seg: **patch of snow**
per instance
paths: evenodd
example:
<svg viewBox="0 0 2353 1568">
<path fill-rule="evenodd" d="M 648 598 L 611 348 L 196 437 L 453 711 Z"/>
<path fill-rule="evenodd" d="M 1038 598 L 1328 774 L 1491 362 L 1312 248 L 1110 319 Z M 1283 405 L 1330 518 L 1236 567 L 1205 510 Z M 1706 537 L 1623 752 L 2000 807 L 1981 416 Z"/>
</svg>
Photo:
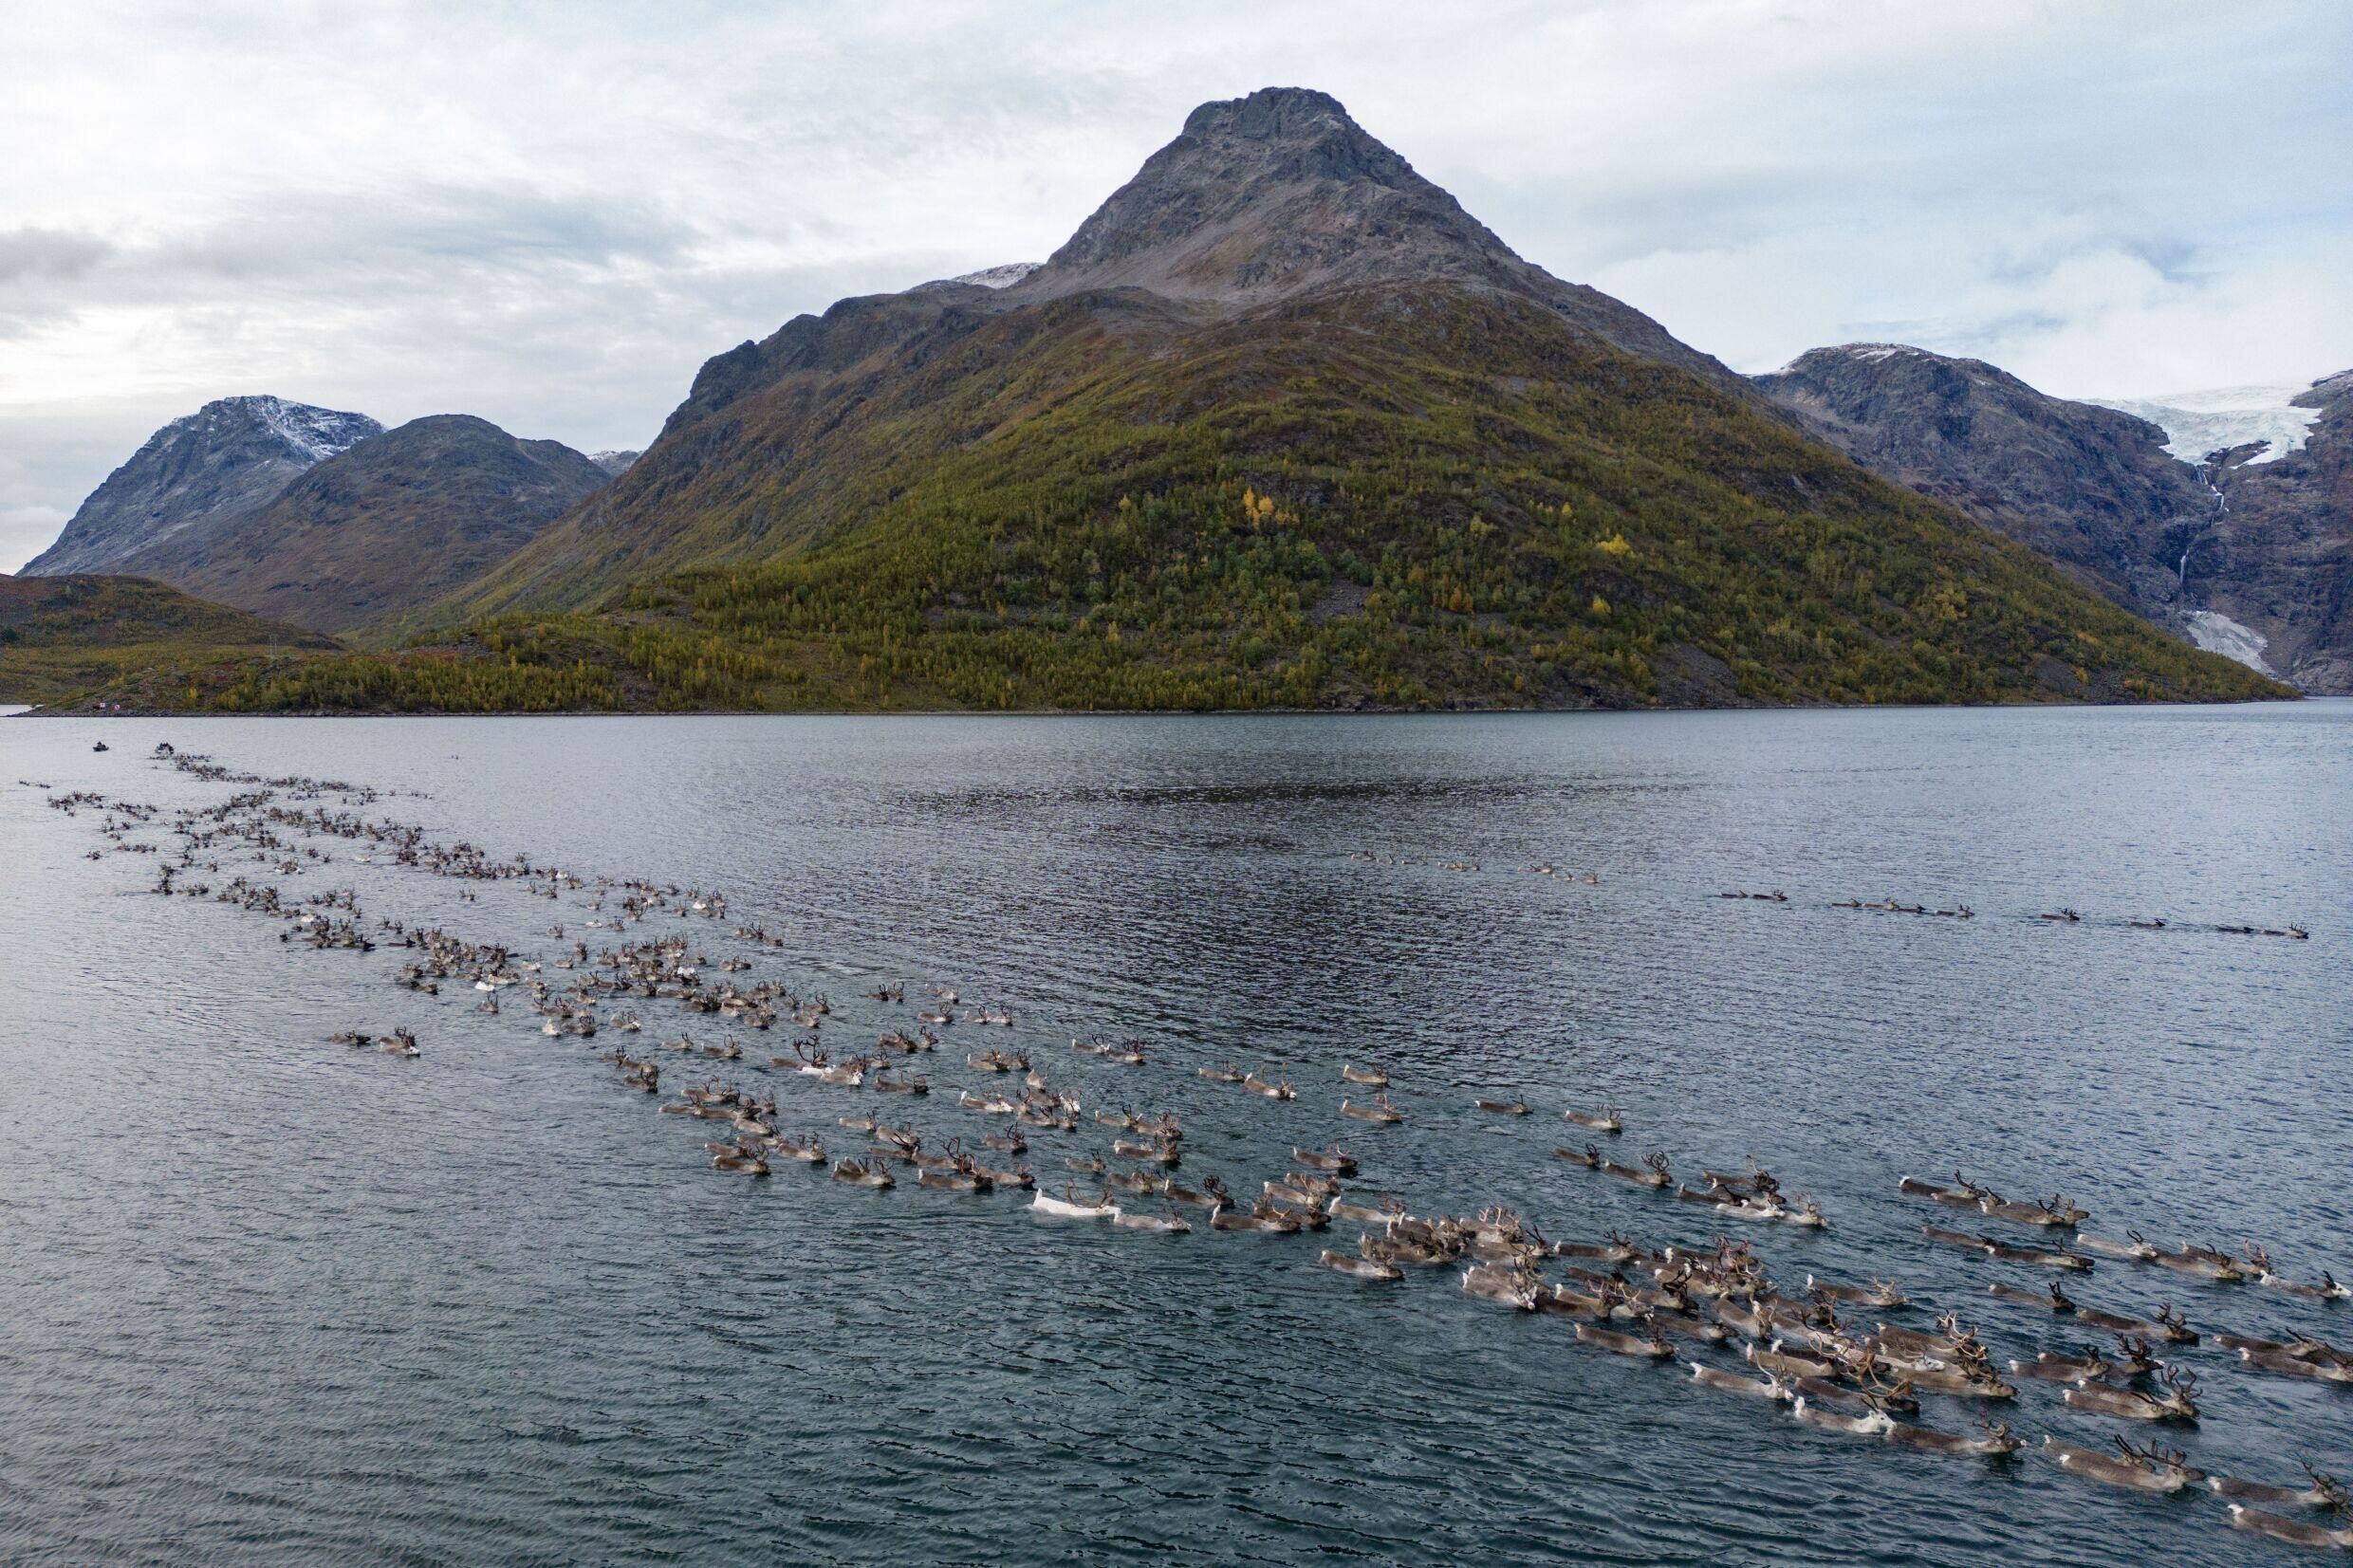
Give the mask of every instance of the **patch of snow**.
<svg viewBox="0 0 2353 1568">
<path fill-rule="evenodd" d="M 369 416 L 303 404 L 270 395 L 250 395 L 218 399 L 192 414 L 170 422 L 158 434 L 195 430 L 225 415 L 241 414 L 259 421 L 307 467 L 341 453 L 366 437 L 380 433 L 382 427 Z"/>
<path fill-rule="evenodd" d="M 2198 648 L 2225 655 L 2266 675 L 2278 678 L 2264 657 L 2268 638 L 2216 610 L 2187 611 L 2183 616 L 2184 631 Z"/>
<path fill-rule="evenodd" d="M 2307 387 L 2261 385 L 2213 389 L 2142 400 L 2093 398 L 2086 401 L 2139 416 L 2162 428 L 2168 438 L 2163 450 L 2179 460 L 2196 466 L 2214 452 L 2262 442 L 2267 449 L 2249 460 L 2250 466 L 2270 462 L 2303 448 L 2321 410 L 2295 406 L 2290 400 L 2307 393 Z"/>
<path fill-rule="evenodd" d="M 1879 362 L 1897 356 L 1933 358 L 1926 351 L 1907 344 L 1857 342 L 1807 350 L 1771 374 L 1785 375 L 1796 372 L 1806 360 L 1819 356 L 1840 355 L 1868 362 Z"/>
<path fill-rule="evenodd" d="M 976 286 L 994 289 L 1008 287 L 1022 281 L 1037 270 L 1044 264 L 1036 262 L 1021 262 L 995 266 L 945 280 L 950 283 Z"/>
</svg>

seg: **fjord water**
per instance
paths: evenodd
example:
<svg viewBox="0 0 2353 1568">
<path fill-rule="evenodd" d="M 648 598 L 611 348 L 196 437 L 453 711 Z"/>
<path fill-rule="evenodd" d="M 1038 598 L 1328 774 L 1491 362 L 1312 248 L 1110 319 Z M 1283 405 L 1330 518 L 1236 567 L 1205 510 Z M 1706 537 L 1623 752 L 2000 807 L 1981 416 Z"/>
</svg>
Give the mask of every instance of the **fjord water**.
<svg viewBox="0 0 2353 1568">
<path fill-rule="evenodd" d="M 759 1069 L 787 1025 L 706 1074 L 664 1058 L 665 1083 L 736 1079 L 774 1093 L 790 1130 L 866 1108 L 966 1134 L 964 1049 L 1021 1045 L 1091 1101 L 1182 1114 L 1186 1173 L 1254 1185 L 1299 1145 L 1341 1142 L 1420 1213 L 1510 1202 L 1552 1236 L 1703 1244 L 1725 1221 L 1547 1158 L 1566 1104 L 1623 1105 L 1622 1158 L 1661 1148 L 1683 1173 L 1759 1159 L 1828 1209 L 1828 1232 L 1751 1234 L 1776 1279 L 1895 1277 L 1920 1305 L 1982 1322 L 1998 1360 L 2084 1339 L 1984 1290 L 2039 1275 L 1929 1247 L 1897 1178 L 1963 1169 L 2014 1195 L 2066 1190 L 2106 1234 L 2267 1244 L 2285 1273 L 2350 1276 L 2353 704 L 2235 708 L 1391 718 L 13 721 L 0 742 L 0 1557 L 23 1560 L 801 1560 L 1092 1562 L 1141 1553 L 1235 1561 L 2253 1562 L 2293 1554 L 2230 1530 L 2215 1499 L 2108 1492 L 2030 1453 L 1999 1467 L 1826 1434 L 1465 1296 L 1451 1270 L 1368 1287 L 1314 1268 L 1314 1237 L 1141 1236 L 1038 1221 L 1013 1197 L 852 1190 L 788 1165 L 762 1183 L 708 1170 L 699 1131 L 620 1088 L 592 1042 L 543 1039 L 518 996 L 502 1018 L 391 986 L 402 957 L 282 946 L 277 923 L 203 899 L 151 896 L 156 865 L 43 802 L 76 787 L 173 806 L 229 794 L 145 760 L 158 738 L 252 770 L 349 779 L 388 792 L 364 811 L 569 870 L 725 889 L 728 922 L 659 920 L 717 959 L 736 920 L 783 936 L 745 975 L 829 992 L 837 1048 L 872 1039 L 875 983 L 945 984 L 1015 1012 L 1016 1028 L 949 1030 L 928 1103 L 880 1099 Z M 2201 1346 L 2200 1427 L 2159 1435 L 2207 1469 L 2286 1481 L 2301 1460 L 2353 1472 L 2353 1394 L 2248 1374 Z M 367 864 L 332 839 L 333 863 L 273 879 L 291 895 L 354 887 L 365 912 L 530 945 L 586 907 Z M 2177 1301 L 2200 1329 L 2353 1337 L 2353 1312 L 2104 1263 L 2070 1291 L 2117 1311 Z M 1388 1064 L 1407 1124 L 1380 1131 L 1336 1116 L 1344 1061 Z M 2118 1430 L 2027 1383 L 2010 1421 L 2094 1447 Z M 1288 1063 L 1300 1098 L 1272 1105 L 1193 1076 L 1220 1061 Z M 424 1041 L 414 1062 L 326 1044 L 330 1032 L 407 1023 Z M 1074 1056 L 1073 1035 L 1147 1039 L 1141 1070 Z M 1108 1136 L 1094 1125 L 1031 1146 L 1041 1174 Z M 1507 1121 L 1472 1111 L 1473 1093 L 1524 1094 L 1538 1114 Z M 1892 895 L 1971 921 L 1829 908 Z M 648 1004 L 645 1041 L 712 1024 Z M 2311 941 L 2221 935 L 2212 926 L 2291 922 Z M 1931 1397 L 1922 1419 L 1959 1431 L 1974 1411 Z"/>
</svg>

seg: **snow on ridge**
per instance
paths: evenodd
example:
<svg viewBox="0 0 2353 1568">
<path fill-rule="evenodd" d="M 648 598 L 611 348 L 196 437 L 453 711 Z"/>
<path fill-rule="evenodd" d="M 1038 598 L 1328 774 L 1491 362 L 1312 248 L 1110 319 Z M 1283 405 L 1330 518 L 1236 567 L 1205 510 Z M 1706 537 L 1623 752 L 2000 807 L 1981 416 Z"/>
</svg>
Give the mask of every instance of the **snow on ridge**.
<svg viewBox="0 0 2353 1568">
<path fill-rule="evenodd" d="M 998 265 L 957 276 L 944 281 L 954 284 L 971 285 L 991 288 L 1008 287 L 1022 281 L 1037 270 L 1044 264 L 1037 262 L 1017 262 Z"/>
<path fill-rule="evenodd" d="M 2259 442 L 2266 449 L 2248 460 L 2250 466 L 2271 462 L 2303 448 L 2321 410 L 2295 406 L 2290 400 L 2311 390 L 2305 386 L 2249 385 L 2182 393 L 2150 399 L 2092 398 L 2084 400 L 2135 415 L 2160 427 L 2168 437 L 2163 450 L 2179 460 L 2196 466 L 2214 452 Z"/>
<path fill-rule="evenodd" d="M 373 422 L 358 416 L 267 396 L 253 399 L 253 409 L 281 439 L 314 464 L 343 452 L 370 433 Z"/>
<path fill-rule="evenodd" d="M 259 421 L 307 466 L 343 452 L 363 438 L 380 432 L 381 427 L 368 416 L 294 402 L 272 395 L 247 395 L 215 399 L 194 413 L 170 421 L 157 435 L 195 430 L 226 413 L 242 413 Z"/>
<path fill-rule="evenodd" d="M 2216 610 L 2185 611 L 2182 618 L 2185 633 L 2198 648 L 2227 656 L 2265 675 L 2278 678 L 2263 655 L 2269 640 L 2261 635 Z"/>
<path fill-rule="evenodd" d="M 1928 352 L 1911 345 L 1897 343 L 1854 342 L 1841 345 L 1821 347 L 1807 350 L 1770 374 L 1785 375 L 1796 373 L 1806 361 L 1818 356 L 1841 356 L 1868 362 L 1878 362 L 1899 356 L 1918 358 L 1934 358 Z"/>
</svg>

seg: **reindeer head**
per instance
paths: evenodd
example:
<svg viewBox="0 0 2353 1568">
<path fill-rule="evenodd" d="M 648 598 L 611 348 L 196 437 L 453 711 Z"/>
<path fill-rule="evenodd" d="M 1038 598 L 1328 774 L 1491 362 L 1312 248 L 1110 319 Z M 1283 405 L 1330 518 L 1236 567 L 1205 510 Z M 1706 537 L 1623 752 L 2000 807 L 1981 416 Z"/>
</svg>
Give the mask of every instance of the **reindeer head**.
<svg viewBox="0 0 2353 1568">
<path fill-rule="evenodd" d="M 1668 1157 L 1663 1151 L 1654 1151 L 1643 1155 L 1643 1162 L 1655 1174 L 1658 1182 L 1662 1185 L 1671 1179 Z"/>
<path fill-rule="evenodd" d="M 2320 1506 L 2332 1511 L 2342 1511 L 2346 1507 L 2348 1500 L 2344 1487 L 2333 1476 L 2318 1470 L 2308 1460 L 2299 1461 L 2312 1484 L 2311 1490 Z"/>
</svg>

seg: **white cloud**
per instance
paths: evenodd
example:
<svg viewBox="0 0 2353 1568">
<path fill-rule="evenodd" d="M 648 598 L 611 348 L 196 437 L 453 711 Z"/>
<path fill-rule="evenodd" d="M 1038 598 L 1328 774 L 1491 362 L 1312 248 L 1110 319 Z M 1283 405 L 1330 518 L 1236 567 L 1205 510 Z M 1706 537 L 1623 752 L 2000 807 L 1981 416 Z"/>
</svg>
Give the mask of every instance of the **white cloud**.
<svg viewBox="0 0 2353 1568">
<path fill-rule="evenodd" d="M 894 0 L 769 5 L 133 4 L 87 0 L 71 8 L 0 8 L 10 86 L 0 104 L 0 567 L 19 563 L 156 423 L 216 395 L 267 390 L 396 420 L 458 409 L 586 448 L 642 445 L 707 356 L 836 299 L 1047 252 L 1200 101 L 1275 83 L 1324 86 L 1533 261 L 1621 295 L 1741 369 L 1766 368 L 1819 342 L 1896 336 L 1995 360 L 2055 392 L 2118 394 L 2313 377 L 2353 364 L 2353 198 L 2342 149 L 2353 142 L 2353 10 L 2321 0 L 2251 9 L 2183 0 L 1658 0 L 1441 7 L 1380 0 L 1113 9 L 1074 0 L 942 7 Z"/>
</svg>

